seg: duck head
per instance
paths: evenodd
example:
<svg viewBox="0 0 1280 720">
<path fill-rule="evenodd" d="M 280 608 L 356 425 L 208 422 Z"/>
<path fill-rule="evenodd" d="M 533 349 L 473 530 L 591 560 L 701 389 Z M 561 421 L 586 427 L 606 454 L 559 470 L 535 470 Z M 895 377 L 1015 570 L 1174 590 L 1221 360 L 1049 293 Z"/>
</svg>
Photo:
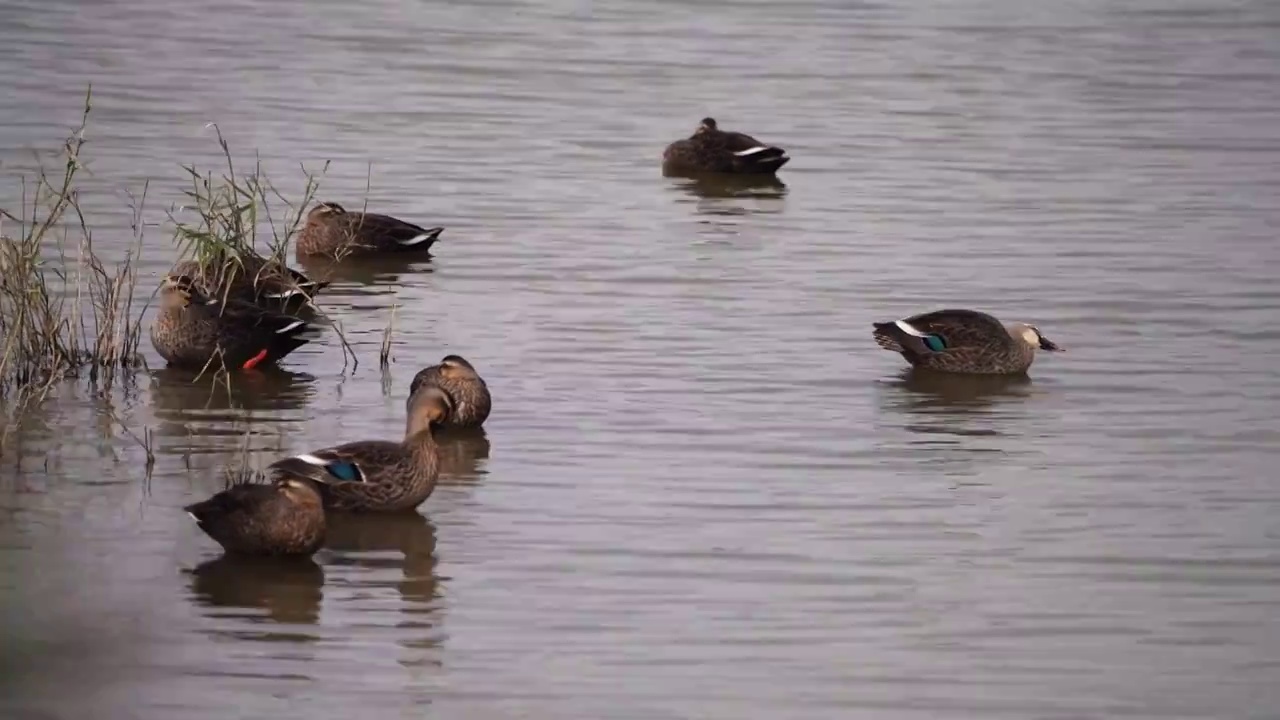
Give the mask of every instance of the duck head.
<svg viewBox="0 0 1280 720">
<path fill-rule="evenodd" d="M 320 202 L 308 212 L 307 218 L 308 222 L 322 221 L 336 216 L 345 214 L 347 212 L 340 204 L 333 202 Z"/>
<path fill-rule="evenodd" d="M 291 477 L 277 481 L 275 485 L 276 490 L 292 502 L 301 506 L 318 506 L 322 504 L 321 496 L 317 487 L 310 481 Z"/>
<path fill-rule="evenodd" d="M 193 304 L 211 304 L 216 303 L 216 299 L 212 300 L 205 298 L 199 289 L 195 279 L 188 275 L 167 275 L 162 282 L 160 290 L 161 307 L 167 309 L 179 309 L 187 307 Z"/>
<path fill-rule="evenodd" d="M 408 400 L 406 436 L 412 436 L 428 428 L 437 427 L 448 421 L 454 411 L 453 399 L 442 389 L 433 385 L 424 385 L 416 390 Z"/>
<path fill-rule="evenodd" d="M 1018 323 L 1013 326 L 1011 334 L 1021 339 L 1031 347 L 1053 352 L 1064 352 L 1064 349 L 1048 339 L 1041 333 L 1036 326 L 1023 323 Z"/>
<path fill-rule="evenodd" d="M 694 135 L 710 132 L 713 132 L 717 130 L 717 125 L 716 120 L 710 117 L 702 119 Z"/>
<path fill-rule="evenodd" d="M 473 377 L 477 376 L 475 369 L 469 362 L 460 356 L 456 355 L 448 355 L 441 360 L 439 364 L 441 375 L 447 378 L 458 379 Z"/>
</svg>

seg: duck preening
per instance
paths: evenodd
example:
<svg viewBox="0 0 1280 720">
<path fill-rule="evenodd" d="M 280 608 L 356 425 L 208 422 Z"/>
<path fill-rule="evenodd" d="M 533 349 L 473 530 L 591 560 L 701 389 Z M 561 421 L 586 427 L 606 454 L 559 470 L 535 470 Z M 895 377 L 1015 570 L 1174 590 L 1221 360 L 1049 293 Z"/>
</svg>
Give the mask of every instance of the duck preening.
<svg viewBox="0 0 1280 720">
<path fill-rule="evenodd" d="M 407 403 L 406 431 L 403 441 L 362 440 L 324 448 L 277 461 L 268 467 L 268 472 L 277 479 L 300 479 L 318 483 L 326 507 L 334 510 L 387 512 L 412 510 L 428 498 L 435 486 L 439 471 L 439 454 L 432 430 L 446 422 L 454 409 L 450 397 L 440 388 L 427 385 L 412 394 Z"/>
<path fill-rule="evenodd" d="M 184 510 L 195 520 L 199 528 L 231 554 L 267 556 L 309 556 L 315 553 L 323 543 L 326 527 L 321 495 L 309 481 L 294 479 L 285 479 L 273 483 L 240 482 L 230 486 L 206 500 L 186 506 Z"/>
<path fill-rule="evenodd" d="M 469 361 L 457 355 L 447 355 L 438 364 L 420 370 L 413 379 L 410 386 L 410 396 L 423 386 L 435 386 L 444 391 L 452 401 L 453 409 L 443 427 L 468 428 L 477 428 L 483 425 L 492 410 L 491 396 L 486 384 Z"/>
<path fill-rule="evenodd" d="M 255 253 L 246 252 L 233 259 L 214 264 L 204 264 L 195 260 L 180 261 L 170 271 L 169 276 L 186 276 L 195 280 L 201 293 L 206 296 L 256 304 L 268 309 L 290 314 L 295 313 L 311 305 L 311 300 L 330 283 L 326 281 L 318 281 L 274 258 L 265 258 Z"/>
<path fill-rule="evenodd" d="M 887 322 L 874 323 L 873 337 L 881 348 L 900 353 L 913 366 L 941 372 L 996 375 L 1009 375 L 1025 373 L 1034 361 L 1036 350 L 1062 351 L 1061 347 L 1047 339 L 1034 325 L 1015 323 L 1005 325 L 989 314 L 966 309 L 945 309 Z"/>
<path fill-rule="evenodd" d="M 282 313 L 242 300 L 207 296 L 193 277 L 186 275 L 169 275 L 163 280 L 160 291 L 160 307 L 151 327 L 150 335 L 154 348 L 172 366 L 193 369 L 250 369 L 275 362 L 319 336 L 321 328 L 299 317 Z"/>
<path fill-rule="evenodd" d="M 765 143 L 743 133 L 721 130 L 713 118 L 708 117 L 703 119 L 695 132 L 688 138 L 673 142 L 665 149 L 663 157 L 663 170 L 666 175 L 694 175 L 708 173 L 733 174 L 757 174 L 772 175 L 791 159 L 782 148 Z"/>
</svg>

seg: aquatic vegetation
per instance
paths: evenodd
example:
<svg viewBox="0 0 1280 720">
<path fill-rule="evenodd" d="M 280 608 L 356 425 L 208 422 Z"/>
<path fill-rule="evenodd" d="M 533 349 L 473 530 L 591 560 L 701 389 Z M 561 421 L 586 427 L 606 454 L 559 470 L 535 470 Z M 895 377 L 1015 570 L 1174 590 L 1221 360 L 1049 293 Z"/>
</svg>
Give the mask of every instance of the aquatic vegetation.
<svg viewBox="0 0 1280 720">
<path fill-rule="evenodd" d="M 138 294 L 138 262 L 144 240 L 146 185 L 138 196 L 129 193 L 133 236 L 118 259 L 107 260 L 95 245 L 93 229 L 80 204 L 86 134 L 94 97 L 90 86 L 79 121 L 62 143 L 56 165 L 43 159 L 12 195 L 20 198 L 18 207 L 0 207 L 0 455 L 10 434 L 26 411 L 39 404 L 60 381 L 86 378 L 95 392 L 104 397 L 118 380 L 146 366 L 138 345 L 144 336 L 143 317 L 159 288 L 143 287 Z M 272 289 L 278 293 L 282 283 L 305 294 L 305 304 L 318 312 L 309 295 L 324 284 L 310 281 L 284 264 L 286 248 L 305 222 L 305 212 L 319 186 L 318 176 L 303 171 L 306 180 L 301 202 L 288 202 L 256 164 L 247 175 L 236 170 L 228 142 L 217 133 L 226 168 L 218 173 L 200 171 L 194 164 L 182 166 L 191 184 L 185 192 L 186 202 L 168 211 L 180 262 L 195 263 L 206 283 L 228 292 L 238 279 L 272 273 Z M 359 366 L 339 324 L 330 323 L 342 345 L 344 368 Z"/>
<path fill-rule="evenodd" d="M 110 266 L 95 250 L 93 237 L 78 200 L 77 177 L 84 169 L 82 157 L 87 122 L 93 102 L 89 89 L 80 123 L 63 142 L 61 169 L 51 172 L 41 164 L 32 183 L 23 178 L 19 212 L 0 208 L 0 400 L 0 450 L 12 424 L 24 410 L 44 398 L 53 385 L 67 378 L 85 376 L 104 390 L 109 389 L 118 370 L 138 367 L 143 363 L 138 353 L 143 309 L 133 298 L 138 275 L 136 263 L 142 240 L 142 222 L 134 222 L 135 238 L 120 261 Z M 140 219 L 146 190 L 133 206 L 135 220 Z"/>
</svg>

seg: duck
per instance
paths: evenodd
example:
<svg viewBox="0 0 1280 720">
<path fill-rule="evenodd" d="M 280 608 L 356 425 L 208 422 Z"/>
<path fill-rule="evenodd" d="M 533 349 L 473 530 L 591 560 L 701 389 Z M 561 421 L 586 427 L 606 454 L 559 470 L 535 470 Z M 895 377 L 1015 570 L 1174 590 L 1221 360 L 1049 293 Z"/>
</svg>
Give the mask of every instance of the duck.
<svg viewBox="0 0 1280 720">
<path fill-rule="evenodd" d="M 248 369 L 274 363 L 319 336 L 319 328 L 296 316 L 276 312 L 258 305 L 230 298 L 225 300 L 205 295 L 194 278 L 188 275 L 168 275 L 162 282 L 160 293 L 160 308 L 150 328 L 151 344 L 170 366 L 191 369 L 201 369 L 220 363 L 222 367 Z"/>
<path fill-rule="evenodd" d="M 338 260 L 348 257 L 412 252 L 429 254 L 430 249 L 443 231 L 443 227 L 424 228 L 387 215 L 348 211 L 336 202 L 320 202 L 308 212 L 306 222 L 297 237 L 295 250 L 298 257 L 325 256 Z"/>
<path fill-rule="evenodd" d="M 187 276 L 195 279 L 201 292 L 206 296 L 232 299 L 255 304 L 284 313 L 293 314 L 311 306 L 311 301 L 320 291 L 329 286 L 329 281 L 318 281 L 274 258 L 269 259 L 255 253 L 249 252 L 240 254 L 234 261 L 218 263 L 203 263 L 194 259 L 177 262 L 168 273 L 174 276 Z"/>
<path fill-rule="evenodd" d="M 443 390 L 451 399 L 454 409 L 444 427 L 449 428 L 480 428 L 491 412 L 491 396 L 487 385 L 470 362 L 458 355 L 447 355 L 437 364 L 420 370 L 413 379 L 410 386 L 410 396 L 422 386 L 434 386 Z"/>
<path fill-rule="evenodd" d="M 321 546 L 325 540 L 326 522 L 321 495 L 313 484 L 304 480 L 291 478 L 267 483 L 250 480 L 234 483 L 206 500 L 188 505 L 183 508 L 203 532 L 220 545 L 227 554 L 261 556 L 290 556 L 311 557 Z"/>
<path fill-rule="evenodd" d="M 663 155 L 663 166 L 664 174 L 677 176 L 710 173 L 745 175 L 773 175 L 791 159 L 782 148 L 769 145 L 743 133 L 720 130 L 715 119 L 708 117 L 703 119 L 694 133 L 688 138 L 675 141 L 666 148 Z"/>
<path fill-rule="evenodd" d="M 1016 375 L 1026 373 L 1034 360 L 1037 349 L 1053 352 L 1063 352 L 1062 348 L 1044 336 L 1036 326 L 1019 322 L 1006 325 L 987 313 L 965 309 L 944 309 L 886 322 L 873 323 L 873 337 L 881 348 L 900 353 L 912 366 L 940 372 L 989 375 Z"/>
<path fill-rule="evenodd" d="M 445 423 L 455 407 L 445 391 L 433 386 L 423 386 L 407 400 L 407 421 L 404 439 L 400 442 L 380 440 L 362 440 L 324 448 L 277 461 L 268 466 L 267 472 L 276 479 L 297 479 L 318 482 L 326 510 L 357 512 L 397 512 L 414 510 L 428 498 L 434 489 L 439 475 L 439 452 L 432 430 Z"/>
</svg>

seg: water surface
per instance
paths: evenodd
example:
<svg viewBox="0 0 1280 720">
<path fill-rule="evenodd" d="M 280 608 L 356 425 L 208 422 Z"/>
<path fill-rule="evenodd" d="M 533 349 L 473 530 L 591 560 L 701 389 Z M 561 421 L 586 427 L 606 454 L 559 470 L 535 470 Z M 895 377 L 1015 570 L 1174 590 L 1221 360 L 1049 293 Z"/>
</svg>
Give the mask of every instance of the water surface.
<svg viewBox="0 0 1280 720">
<path fill-rule="evenodd" d="M 282 371 L 218 392 L 158 363 L 104 401 L 79 384 L 64 386 L 28 421 L 19 456 L 0 469 L 0 706 L 8 717 L 225 718 L 228 707 L 271 718 L 423 717 L 1266 718 L 1280 702 L 1280 491 L 1277 487 L 1277 192 L 1280 188 L 1280 9 L 1270 2 L 676 3 L 189 3 L 6 2 L 0 30 L 0 199 L 14 207 L 34 149 L 54 148 L 94 83 L 85 201 L 99 251 L 116 259 L 130 242 L 128 197 L 149 180 L 142 282 L 147 295 L 173 259 L 165 211 L 182 201 L 183 162 L 218 169 L 215 121 L 246 169 L 256 158 L 290 197 L 328 159 L 322 197 L 375 209 L 447 228 L 434 262 L 391 263 L 344 274 L 323 297 L 361 362 L 353 370 L 334 334 L 291 355 Z M 446 477 L 416 518 L 341 523 L 315 561 L 282 571 L 226 561 L 178 508 L 215 491 L 245 442 L 259 461 L 337 441 L 401 433 L 404 393 L 415 370 L 453 352 L 469 358 L 497 397 L 484 446 L 450 447 Z M 870 340 L 870 323 L 942 306 L 967 306 L 1034 323 L 1069 352 L 1037 360 L 1029 380 L 961 385 L 912 376 Z M 726 189 L 660 177 L 660 150 L 707 115 L 789 149 L 780 185 Z M 379 371 L 377 351 L 394 306 L 397 330 L 391 368 Z M 123 427 L 156 434 L 153 474 Z"/>
</svg>

